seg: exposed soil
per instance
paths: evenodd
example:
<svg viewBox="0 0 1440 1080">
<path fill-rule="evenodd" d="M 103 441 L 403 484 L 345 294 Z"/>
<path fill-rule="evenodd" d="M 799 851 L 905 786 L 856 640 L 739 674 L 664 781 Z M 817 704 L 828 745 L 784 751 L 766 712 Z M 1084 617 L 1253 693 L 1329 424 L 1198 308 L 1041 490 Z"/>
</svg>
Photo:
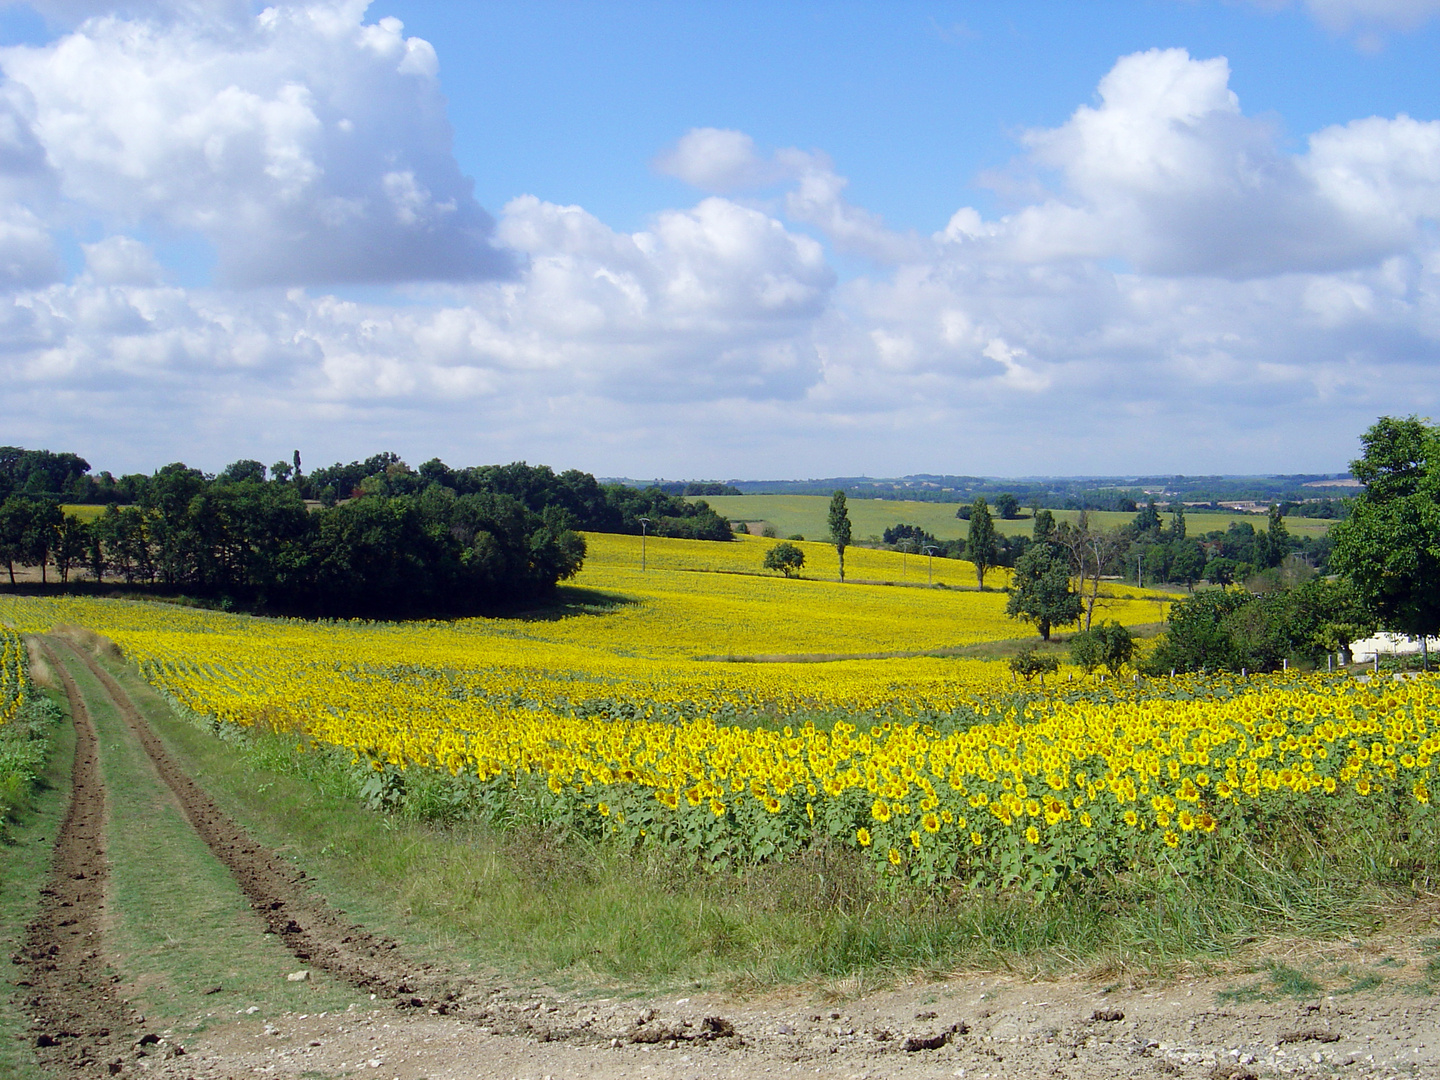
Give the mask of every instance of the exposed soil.
<svg viewBox="0 0 1440 1080">
<path fill-rule="evenodd" d="M 132 1044 L 142 1019 L 120 999 L 115 987 L 116 976 L 105 960 L 101 942 L 108 874 L 104 843 L 107 801 L 99 770 L 97 734 L 75 682 L 50 654 L 51 665 L 64 687 L 76 733 L 71 799 L 56 840 L 50 878 L 40 895 L 41 912 L 28 928 L 25 945 L 12 959 L 25 970 L 19 985 L 32 1014 L 37 1057 L 48 1066 L 72 1072 L 112 1071 Z"/>
<path fill-rule="evenodd" d="M 83 649 L 67 645 L 105 688 L 162 779 L 176 797 L 185 816 L 220 861 L 231 871 L 254 910 L 263 918 L 267 932 L 277 934 L 302 965 L 320 969 L 353 986 L 387 998 L 401 997 L 419 1007 L 456 994 L 447 987 L 444 975 L 427 966 L 407 960 L 392 942 L 348 921 L 307 885 L 304 874 L 253 841 L 175 762 L 121 685 Z"/>
<path fill-rule="evenodd" d="M 1234 1001 L 1235 979 L 1189 978 L 1116 986 L 1083 979 L 1039 981 L 991 972 L 838 1000 L 822 992 L 788 992 L 742 1003 L 709 995 L 676 999 L 579 1001 L 512 990 L 473 1003 L 460 1018 L 370 1006 L 323 1014 L 286 1013 L 216 1017 L 214 1028 L 187 1041 L 188 1057 L 152 1069 L 154 1077 L 185 1078 L 365 1076 L 401 1080 L 533 1080 L 570 1078 L 673 1077 L 685 1080 L 771 1080 L 785 1074 L 856 1080 L 955 1077 L 976 1080 L 1006 1078 L 1240 1080 L 1349 1077 L 1394 1080 L 1440 1076 L 1440 1004 L 1398 984 L 1372 991 Z M 529 1035 L 504 1034 L 508 1018 L 521 1011 L 532 1018 Z M 547 1035 L 546 1026 L 589 1034 L 586 1040 Z"/>
</svg>

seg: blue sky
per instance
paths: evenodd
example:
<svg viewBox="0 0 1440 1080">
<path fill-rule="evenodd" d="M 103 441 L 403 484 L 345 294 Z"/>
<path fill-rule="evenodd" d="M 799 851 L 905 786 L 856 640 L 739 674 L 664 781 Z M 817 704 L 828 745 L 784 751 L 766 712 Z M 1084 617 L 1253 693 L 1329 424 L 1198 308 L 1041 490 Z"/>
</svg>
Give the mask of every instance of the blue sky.
<svg viewBox="0 0 1440 1080">
<path fill-rule="evenodd" d="M 1340 471 L 1377 414 L 1440 415 L 1440 0 L 1093 3 L 488 3 L 304 0 L 263 9 L 244 0 L 41 1 L 0 6 L 0 359 L 10 391 L 0 404 L 3 442 L 77 450 L 102 467 L 145 470 L 177 458 L 215 470 L 234 458 L 337 460 L 391 448 L 416 462 L 438 454 L 454 464 L 523 459 L 608 474 L 733 478 L 924 472 L 1046 474 Z"/>
<path fill-rule="evenodd" d="M 583 205 L 616 228 L 639 229 L 653 209 L 685 200 L 684 188 L 647 168 L 658 150 L 692 127 L 739 128 L 764 145 L 823 148 L 851 182 L 852 196 L 896 227 L 934 231 L 965 203 L 996 212 L 1004 207 L 982 180 L 1017 156 L 1016 133 L 1062 123 L 1121 55 L 1156 47 L 1184 47 L 1197 56 L 1230 58 L 1233 88 L 1252 114 L 1270 114 L 1289 139 L 1360 116 L 1422 111 L 1439 96 L 1440 22 L 1408 34 L 1388 34 L 1380 52 L 1358 50 L 1353 37 L 1327 30 L 1299 7 L 1264 10 L 1248 5 L 1157 0 L 1148 3 L 900 3 L 492 4 L 481 19 L 457 18 L 455 2 L 373 3 L 369 15 L 395 14 L 410 32 L 442 45 L 441 85 L 450 101 L 458 155 L 483 205 L 495 206 L 521 192 Z"/>
</svg>

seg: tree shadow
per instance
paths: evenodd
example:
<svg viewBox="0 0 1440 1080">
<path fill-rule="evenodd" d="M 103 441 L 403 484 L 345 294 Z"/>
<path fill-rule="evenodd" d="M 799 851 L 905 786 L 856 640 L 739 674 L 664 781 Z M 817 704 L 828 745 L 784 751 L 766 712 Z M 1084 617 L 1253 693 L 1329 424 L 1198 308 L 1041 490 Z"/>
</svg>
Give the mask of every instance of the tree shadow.
<svg viewBox="0 0 1440 1080">
<path fill-rule="evenodd" d="M 74 581 L 67 583 L 18 582 L 14 587 L 0 581 L 0 595 L 47 597 L 79 597 L 142 601 L 236 614 L 327 621 L 336 617 L 299 608 L 267 604 L 263 598 L 240 597 L 220 591 L 172 590 L 156 585 Z M 556 586 L 551 596 L 483 605 L 469 611 L 414 611 L 352 616 L 386 622 L 455 621 L 476 617 L 531 622 L 549 622 L 581 615 L 604 616 L 640 602 L 638 598 L 602 590 L 562 584 Z"/>
<path fill-rule="evenodd" d="M 486 613 L 489 617 L 514 619 L 524 621 L 547 622 L 581 615 L 600 616 L 612 614 L 627 607 L 641 602 L 638 598 L 602 590 L 570 585 L 557 585 L 553 597 L 543 601 L 529 601 L 517 604 L 510 608 L 494 610 Z"/>
</svg>

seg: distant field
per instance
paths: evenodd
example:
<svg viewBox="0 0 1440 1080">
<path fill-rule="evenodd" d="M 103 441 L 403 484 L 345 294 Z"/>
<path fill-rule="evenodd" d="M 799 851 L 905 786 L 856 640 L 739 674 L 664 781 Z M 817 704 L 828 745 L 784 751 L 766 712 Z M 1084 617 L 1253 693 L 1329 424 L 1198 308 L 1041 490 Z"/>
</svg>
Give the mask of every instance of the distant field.
<svg viewBox="0 0 1440 1080">
<path fill-rule="evenodd" d="M 102 505 L 76 504 L 67 504 L 62 506 L 63 511 L 66 515 L 74 517 L 84 522 L 90 522 L 100 517 L 106 507 Z"/>
<path fill-rule="evenodd" d="M 782 537 L 798 533 L 809 539 L 823 540 L 827 532 L 828 497 L 806 495 L 745 495 L 705 497 L 705 501 L 732 521 L 769 521 Z M 863 542 L 873 536 L 878 538 L 886 528 L 901 522 L 920 526 L 939 539 L 963 538 L 969 524 L 954 517 L 959 504 L 870 499 L 850 499 L 848 506 L 855 542 Z M 1188 530 L 1192 535 L 1228 527 L 1231 521 L 1247 521 L 1259 528 L 1266 526 L 1264 516 L 1187 511 Z M 1325 519 L 1286 518 L 1287 529 L 1295 536 L 1324 536 L 1331 523 Z M 1134 521 L 1134 513 L 1091 511 L 1091 521 L 1110 529 Z M 1026 518 L 1012 521 L 995 520 L 999 531 L 1007 535 L 1028 534 L 1033 527 L 1026 508 Z M 1053 511 L 1058 521 L 1077 519 L 1078 511 Z"/>
</svg>

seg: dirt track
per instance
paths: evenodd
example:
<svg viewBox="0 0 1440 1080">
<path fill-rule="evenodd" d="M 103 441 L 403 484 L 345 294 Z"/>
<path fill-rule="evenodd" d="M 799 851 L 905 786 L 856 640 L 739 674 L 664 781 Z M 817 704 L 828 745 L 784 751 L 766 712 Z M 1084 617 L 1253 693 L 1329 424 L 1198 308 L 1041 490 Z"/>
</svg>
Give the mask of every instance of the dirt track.
<svg viewBox="0 0 1440 1080">
<path fill-rule="evenodd" d="M 402 997 L 416 1006 L 428 1005 L 432 997 L 442 998 L 447 993 L 442 974 L 408 961 L 398 951 L 394 943 L 347 921 L 304 883 L 304 874 L 255 843 L 175 762 L 120 684 L 82 649 L 68 647 L 100 681 L 187 818 L 218 859 L 231 871 L 256 912 L 263 918 L 268 932 L 277 934 L 302 964 L 323 970 L 356 987 L 384 997 Z"/>
<path fill-rule="evenodd" d="M 28 928 L 26 944 L 14 960 L 26 970 L 20 984 L 33 1015 L 38 1058 L 50 1066 L 75 1072 L 116 1062 L 118 1052 L 128 1048 L 141 1020 L 120 1000 L 100 942 L 109 869 L 104 848 L 106 813 L 105 791 L 99 775 L 97 734 L 75 682 L 50 653 L 52 665 L 61 677 L 76 732 L 70 803 L 56 840 L 50 879 L 40 895 L 41 913 Z"/>
<path fill-rule="evenodd" d="M 119 683 L 84 651 L 66 646 L 102 684 L 195 829 L 238 880 L 249 902 L 303 964 L 330 972 L 367 993 L 345 1012 L 275 1014 L 264 1001 L 186 1041 L 185 1056 L 161 1056 L 167 1043 L 136 1045 L 141 1021 L 116 995 L 100 941 L 105 898 L 104 793 L 98 777 L 96 738 L 77 685 L 58 661 L 77 731 L 74 797 L 57 845 L 54 880 L 25 951 L 44 1063 L 61 1073 L 144 1074 L 176 1080 L 252 1076 L 366 1076 L 418 1080 L 455 1078 L 630 1077 L 760 1078 L 789 1073 L 842 1078 L 917 1077 L 1188 1077 L 1227 1080 L 1281 1076 L 1440 1077 L 1440 1007 L 1410 980 L 1427 969 L 1440 910 L 1416 907 L 1404 929 L 1363 942 L 1293 944 L 1284 961 L 1387 973 L 1373 990 L 1270 999 L 1255 975 L 1104 986 L 1079 979 L 1043 982 L 992 973 L 864 995 L 858 984 L 838 997 L 795 993 L 742 1002 L 719 996 L 584 1000 L 519 988 L 463 983 L 406 959 L 393 943 L 348 923 L 283 860 L 257 846 L 174 761 Z"/>
</svg>

